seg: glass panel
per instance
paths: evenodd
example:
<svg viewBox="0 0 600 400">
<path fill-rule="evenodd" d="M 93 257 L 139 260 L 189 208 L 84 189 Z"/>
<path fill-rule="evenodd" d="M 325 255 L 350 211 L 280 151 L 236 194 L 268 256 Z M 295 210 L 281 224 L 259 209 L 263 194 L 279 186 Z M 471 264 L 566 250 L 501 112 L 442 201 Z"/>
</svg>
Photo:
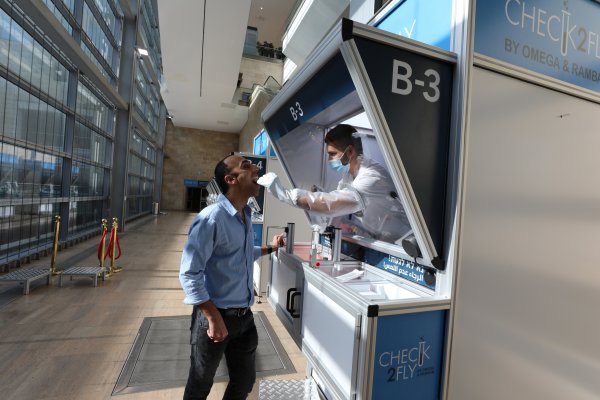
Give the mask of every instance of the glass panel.
<svg viewBox="0 0 600 400">
<path fill-rule="evenodd" d="M 19 89 L 13 83 L 6 81 L 6 106 L 4 122 L 4 134 L 5 136 L 14 138 L 16 135 L 16 130 L 18 109 L 19 97 Z"/>
<path fill-rule="evenodd" d="M 107 133 L 112 135 L 112 128 L 109 132 L 109 121 L 112 116 L 113 112 L 86 87 L 81 82 L 78 86 L 77 106 L 76 110 L 79 115 Z"/>
<path fill-rule="evenodd" d="M 21 59 L 20 75 L 23 80 L 30 82 L 31 80 L 32 65 L 33 55 L 33 44 L 34 42 L 32 37 L 28 32 L 23 32 L 23 37 Z"/>
<path fill-rule="evenodd" d="M 34 44 L 32 65 L 32 69 L 31 84 L 36 87 L 42 90 L 42 78 L 41 80 L 42 75 L 43 57 L 43 47 L 36 41 Z"/>
<path fill-rule="evenodd" d="M 6 102 L 5 104 L 6 94 L 6 80 L 0 77 L 0 137 L 3 136 L 4 118 L 5 110 Z"/>
<path fill-rule="evenodd" d="M 10 45 L 9 52 L 9 61 L 8 66 L 14 73 L 19 74 L 21 54 L 22 42 L 22 37 L 23 31 L 20 25 L 15 22 L 16 21 L 11 21 Z"/>
<path fill-rule="evenodd" d="M 8 64 L 9 53 L 10 37 L 10 32 L 11 18 L 0 8 L 0 65 L 7 66 Z"/>
<path fill-rule="evenodd" d="M 38 129 L 39 112 L 40 104 L 40 100 L 31 94 L 30 98 L 29 111 L 27 121 L 27 141 L 33 143 L 37 143 Z"/>
<path fill-rule="evenodd" d="M 18 105 L 16 119 L 16 138 L 24 141 L 26 140 L 27 126 L 28 111 L 29 105 L 29 100 L 30 94 L 19 87 L 18 92 Z"/>
</svg>

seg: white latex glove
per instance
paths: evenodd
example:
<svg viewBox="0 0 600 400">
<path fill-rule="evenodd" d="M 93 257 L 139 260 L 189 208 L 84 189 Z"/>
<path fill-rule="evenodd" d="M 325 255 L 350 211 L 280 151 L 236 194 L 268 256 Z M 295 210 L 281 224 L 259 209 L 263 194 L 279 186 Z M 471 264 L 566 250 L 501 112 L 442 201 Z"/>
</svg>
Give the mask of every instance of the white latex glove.
<svg viewBox="0 0 600 400">
<path fill-rule="evenodd" d="M 284 187 L 281 183 L 277 175 L 272 172 L 268 172 L 259 178 L 257 182 L 259 185 L 263 186 L 276 198 L 281 201 L 293 206 L 296 206 L 295 197 L 292 193 L 292 191 Z"/>
</svg>

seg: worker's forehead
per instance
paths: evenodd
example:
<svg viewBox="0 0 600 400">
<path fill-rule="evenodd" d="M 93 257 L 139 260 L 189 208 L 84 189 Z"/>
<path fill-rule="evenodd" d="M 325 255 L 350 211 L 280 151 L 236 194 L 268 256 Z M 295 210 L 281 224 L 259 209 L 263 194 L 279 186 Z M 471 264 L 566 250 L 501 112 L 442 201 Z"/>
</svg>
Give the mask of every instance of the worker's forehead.
<svg viewBox="0 0 600 400">
<path fill-rule="evenodd" d="M 331 152 L 344 151 L 333 144 L 331 143 L 330 143 L 326 145 L 328 146 L 327 147 L 326 151 L 329 152 Z"/>
</svg>

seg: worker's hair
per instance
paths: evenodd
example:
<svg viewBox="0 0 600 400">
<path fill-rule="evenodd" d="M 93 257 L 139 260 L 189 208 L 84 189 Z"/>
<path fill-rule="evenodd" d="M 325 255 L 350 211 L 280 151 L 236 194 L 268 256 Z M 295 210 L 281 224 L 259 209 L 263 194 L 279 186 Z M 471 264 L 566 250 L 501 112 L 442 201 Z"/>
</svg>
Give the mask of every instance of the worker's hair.
<svg viewBox="0 0 600 400">
<path fill-rule="evenodd" d="M 359 156 L 363 152 L 361 140 L 356 130 L 353 126 L 346 124 L 340 124 L 326 133 L 324 140 L 325 143 L 333 146 L 340 150 L 345 150 L 348 146 L 352 145 Z"/>
<path fill-rule="evenodd" d="M 217 163 L 214 172 L 214 178 L 219 188 L 224 196 L 228 190 L 228 185 L 225 181 L 225 176 L 230 174 L 231 170 L 229 166 L 225 162 L 226 159 L 230 157 L 230 154 Z"/>
</svg>

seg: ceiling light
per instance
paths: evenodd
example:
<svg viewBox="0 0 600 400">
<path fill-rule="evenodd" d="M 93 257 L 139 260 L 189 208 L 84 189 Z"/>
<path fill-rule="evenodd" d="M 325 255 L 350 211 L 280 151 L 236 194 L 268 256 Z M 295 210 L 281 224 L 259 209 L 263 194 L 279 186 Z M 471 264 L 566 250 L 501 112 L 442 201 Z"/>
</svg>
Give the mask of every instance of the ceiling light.
<svg viewBox="0 0 600 400">
<path fill-rule="evenodd" d="M 138 47 L 137 50 L 138 54 L 141 56 L 147 56 L 149 55 L 148 50 L 147 50 L 143 48 Z"/>
</svg>

